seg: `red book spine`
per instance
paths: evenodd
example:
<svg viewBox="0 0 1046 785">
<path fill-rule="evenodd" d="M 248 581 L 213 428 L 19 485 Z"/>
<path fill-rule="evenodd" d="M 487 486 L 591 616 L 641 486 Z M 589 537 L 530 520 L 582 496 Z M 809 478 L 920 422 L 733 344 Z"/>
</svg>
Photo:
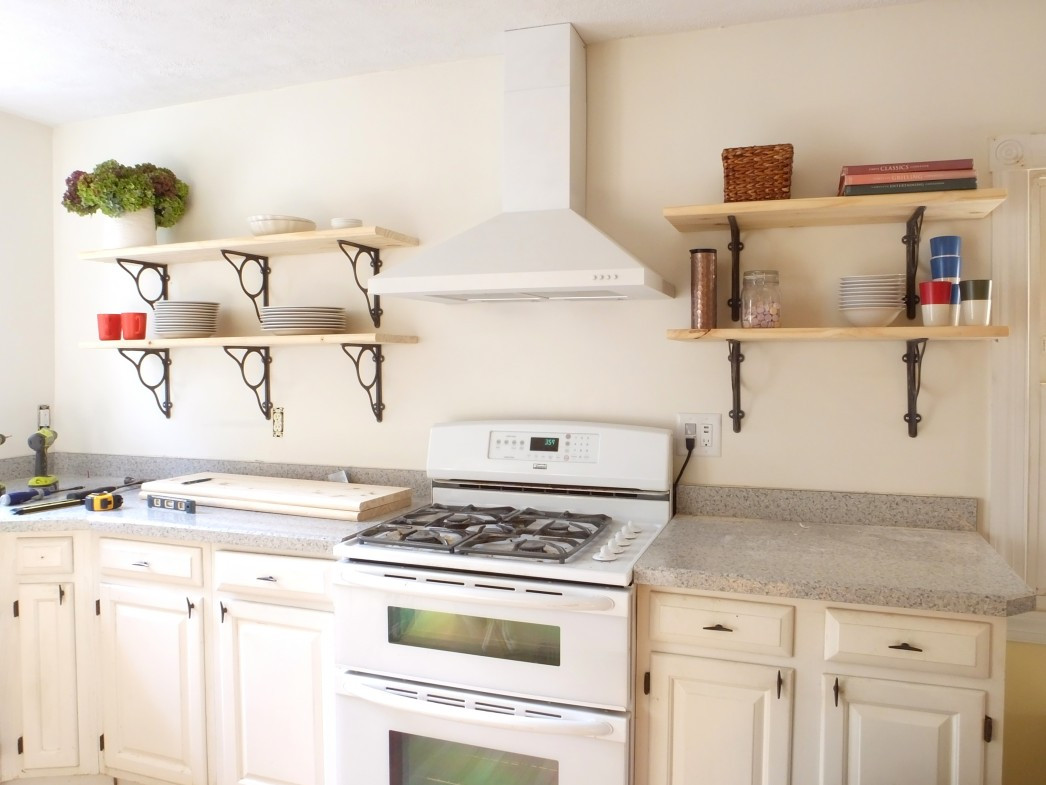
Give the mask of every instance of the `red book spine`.
<svg viewBox="0 0 1046 785">
<path fill-rule="evenodd" d="M 905 182 L 929 180 L 958 179 L 976 177 L 974 169 L 955 169 L 953 170 L 935 170 L 857 174 L 848 174 L 841 177 L 841 185 L 851 185 L 894 182 Z"/>
<path fill-rule="evenodd" d="M 972 158 L 959 159 L 888 163 L 842 166 L 841 175 L 893 172 L 937 171 L 974 168 Z"/>
</svg>

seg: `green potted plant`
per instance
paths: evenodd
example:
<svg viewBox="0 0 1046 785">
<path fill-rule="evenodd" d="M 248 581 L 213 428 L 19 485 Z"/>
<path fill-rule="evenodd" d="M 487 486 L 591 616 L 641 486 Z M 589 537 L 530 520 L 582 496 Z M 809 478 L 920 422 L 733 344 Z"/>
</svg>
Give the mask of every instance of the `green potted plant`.
<svg viewBox="0 0 1046 785">
<path fill-rule="evenodd" d="M 131 166 L 121 164 L 114 160 L 107 160 L 97 165 L 92 172 L 74 171 L 66 180 L 66 189 L 62 199 L 63 206 L 70 212 L 80 215 L 90 215 L 98 212 L 117 221 L 110 230 L 107 243 L 111 247 L 124 247 L 155 244 L 155 227 L 171 227 L 184 215 L 188 203 L 189 187 L 170 170 L 150 163 L 143 163 Z"/>
</svg>

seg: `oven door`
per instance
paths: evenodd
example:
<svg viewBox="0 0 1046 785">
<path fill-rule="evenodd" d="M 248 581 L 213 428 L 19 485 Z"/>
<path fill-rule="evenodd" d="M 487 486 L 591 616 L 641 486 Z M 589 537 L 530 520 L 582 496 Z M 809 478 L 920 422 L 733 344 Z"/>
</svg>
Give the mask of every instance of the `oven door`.
<svg viewBox="0 0 1046 785">
<path fill-rule="evenodd" d="M 630 650 L 633 597 L 630 589 L 592 586 L 419 569 L 369 563 L 340 563 L 335 574 L 335 660 L 345 669 L 531 698 L 622 710 L 630 707 Z"/>
<path fill-rule="evenodd" d="M 338 785 L 427 785 L 434 783 L 458 785 L 627 785 L 629 765 L 627 715 L 559 706 L 349 673 L 339 675 L 337 702 Z"/>
</svg>

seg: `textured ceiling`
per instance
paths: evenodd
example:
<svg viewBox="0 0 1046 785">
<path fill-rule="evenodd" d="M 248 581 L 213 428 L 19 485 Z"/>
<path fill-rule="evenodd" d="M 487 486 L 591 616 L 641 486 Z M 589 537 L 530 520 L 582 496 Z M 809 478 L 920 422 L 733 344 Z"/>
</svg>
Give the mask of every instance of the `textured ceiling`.
<svg viewBox="0 0 1046 785">
<path fill-rule="evenodd" d="M 587 43 L 910 2 L 917 0 L 0 0 L 0 111 L 50 125 L 376 71 L 501 54 L 503 30 L 571 21 Z"/>
</svg>

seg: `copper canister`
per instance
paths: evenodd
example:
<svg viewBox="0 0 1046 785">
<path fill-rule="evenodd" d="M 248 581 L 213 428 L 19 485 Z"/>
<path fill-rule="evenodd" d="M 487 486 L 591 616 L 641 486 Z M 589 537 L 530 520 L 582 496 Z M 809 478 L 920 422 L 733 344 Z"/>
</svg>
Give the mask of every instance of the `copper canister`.
<svg viewBox="0 0 1046 785">
<path fill-rule="evenodd" d="M 716 307 L 717 303 L 716 276 L 717 258 L 715 249 L 691 249 L 691 329 L 714 329 L 716 325 Z"/>
</svg>

